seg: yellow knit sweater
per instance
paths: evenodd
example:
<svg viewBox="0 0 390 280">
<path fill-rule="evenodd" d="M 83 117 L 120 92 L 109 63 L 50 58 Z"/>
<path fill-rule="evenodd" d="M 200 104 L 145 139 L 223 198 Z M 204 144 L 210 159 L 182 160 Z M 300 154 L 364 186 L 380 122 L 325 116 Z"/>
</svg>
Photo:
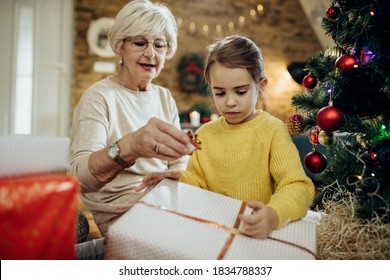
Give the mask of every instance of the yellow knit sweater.
<svg viewBox="0 0 390 280">
<path fill-rule="evenodd" d="M 292 141 L 285 124 L 280 120 L 262 111 L 258 111 L 258 116 L 247 123 L 229 125 L 223 117 L 203 125 L 197 132 L 198 138 L 202 143 L 202 150 L 196 150 L 190 158 L 186 171 L 181 171 L 180 181 L 244 201 L 253 200 L 261 201 L 276 210 L 279 217 L 279 223 L 277 228 L 281 228 L 290 221 L 297 220 L 305 216 L 314 197 L 314 185 L 304 172 L 297 149 Z"/>
</svg>

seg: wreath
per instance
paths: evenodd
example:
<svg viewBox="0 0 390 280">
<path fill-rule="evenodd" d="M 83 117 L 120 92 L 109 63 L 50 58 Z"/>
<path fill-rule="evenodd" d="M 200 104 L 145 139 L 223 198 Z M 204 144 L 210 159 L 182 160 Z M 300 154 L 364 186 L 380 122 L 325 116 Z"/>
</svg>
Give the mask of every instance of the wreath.
<svg viewBox="0 0 390 280">
<path fill-rule="evenodd" d="M 179 75 L 179 84 L 181 89 L 186 92 L 190 93 L 197 92 L 203 95 L 207 95 L 207 87 L 205 82 L 204 82 L 202 74 L 204 66 L 203 61 L 203 57 L 198 54 L 185 54 L 181 59 L 177 66 L 177 70 Z"/>
</svg>

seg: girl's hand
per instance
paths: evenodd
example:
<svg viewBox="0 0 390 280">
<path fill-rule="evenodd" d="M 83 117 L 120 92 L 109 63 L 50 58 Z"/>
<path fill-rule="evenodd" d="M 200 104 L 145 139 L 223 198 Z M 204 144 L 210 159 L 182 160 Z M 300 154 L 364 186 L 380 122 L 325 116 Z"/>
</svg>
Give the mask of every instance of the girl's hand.
<svg viewBox="0 0 390 280">
<path fill-rule="evenodd" d="M 162 179 L 167 178 L 177 180 L 179 179 L 181 175 L 179 170 L 167 170 L 169 171 L 161 172 L 155 172 L 145 175 L 142 181 L 141 185 L 140 185 L 134 189 L 138 192 L 145 189 L 145 192 L 148 192 L 156 186 Z"/>
<path fill-rule="evenodd" d="M 277 226 L 279 218 L 276 212 L 273 208 L 267 206 L 261 202 L 257 201 L 248 201 L 247 204 L 249 207 L 253 208 L 253 214 L 249 215 L 241 215 L 240 218 L 244 223 L 244 232 L 250 236 L 256 238 L 260 239 L 264 239 L 268 237 Z"/>
</svg>

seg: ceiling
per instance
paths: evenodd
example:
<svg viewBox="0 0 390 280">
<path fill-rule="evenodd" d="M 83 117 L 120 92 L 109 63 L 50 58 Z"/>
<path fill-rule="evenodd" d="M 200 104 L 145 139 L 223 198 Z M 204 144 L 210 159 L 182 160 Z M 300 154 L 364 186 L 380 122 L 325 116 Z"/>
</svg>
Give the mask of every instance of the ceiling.
<svg viewBox="0 0 390 280">
<path fill-rule="evenodd" d="M 330 5 L 330 0 L 299 0 L 300 3 L 314 31 L 317 36 L 319 41 L 324 49 L 334 44 L 334 43 L 331 37 L 325 35 L 325 32 L 321 26 L 322 19 L 325 15 L 326 10 Z"/>
</svg>

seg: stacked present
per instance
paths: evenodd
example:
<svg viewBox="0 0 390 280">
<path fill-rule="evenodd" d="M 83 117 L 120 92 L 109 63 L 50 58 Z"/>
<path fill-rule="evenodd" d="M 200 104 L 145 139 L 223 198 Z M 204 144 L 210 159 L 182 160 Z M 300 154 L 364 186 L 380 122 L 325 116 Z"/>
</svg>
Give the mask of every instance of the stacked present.
<svg viewBox="0 0 390 280">
<path fill-rule="evenodd" d="M 74 179 L 69 177 L 57 175 L 41 175 L 18 178 L 4 179 L 0 180 L 0 231 L 2 236 L 0 246 L 0 259 L 75 259 L 75 254 L 74 247 L 76 236 L 75 222 L 76 218 L 77 201 L 77 190 L 78 182 Z"/>
<path fill-rule="evenodd" d="M 27 260 L 38 259 L 75 259 L 76 229 L 76 217 L 78 201 L 78 181 L 74 178 L 65 175 L 69 162 L 69 138 L 31 137 L 25 137 L 0 137 L 0 151 L 2 155 L 0 162 L 0 231 L 2 236 L 0 243 L 0 259 L 23 259 Z"/>
<path fill-rule="evenodd" d="M 316 219 L 303 219 L 289 224 L 282 229 L 273 232 L 269 238 L 262 240 L 249 237 L 242 233 L 242 224 L 238 218 L 239 214 L 249 214 L 252 210 L 242 201 L 238 200 L 172 180 L 164 179 L 160 184 L 147 194 L 134 206 L 110 226 L 106 239 L 105 252 L 105 259 L 196 259 L 200 260 L 215 259 L 316 259 Z"/>
</svg>

